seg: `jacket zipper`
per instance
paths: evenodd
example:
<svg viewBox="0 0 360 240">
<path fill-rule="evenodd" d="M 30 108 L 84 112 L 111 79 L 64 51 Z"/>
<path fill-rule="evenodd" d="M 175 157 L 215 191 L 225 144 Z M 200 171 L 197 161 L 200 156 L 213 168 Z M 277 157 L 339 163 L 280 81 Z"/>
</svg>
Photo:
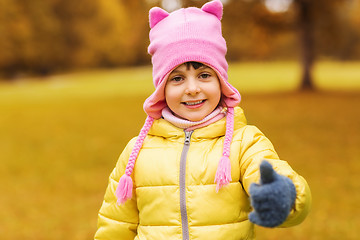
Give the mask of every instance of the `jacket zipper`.
<svg viewBox="0 0 360 240">
<path fill-rule="evenodd" d="M 183 148 L 180 161 L 180 172 L 179 176 L 180 198 L 180 209 L 181 213 L 182 231 L 183 240 L 189 240 L 189 234 L 188 219 L 186 205 L 186 164 L 187 156 L 190 144 L 191 134 L 192 136 L 193 131 L 185 131 L 185 139 Z"/>
</svg>

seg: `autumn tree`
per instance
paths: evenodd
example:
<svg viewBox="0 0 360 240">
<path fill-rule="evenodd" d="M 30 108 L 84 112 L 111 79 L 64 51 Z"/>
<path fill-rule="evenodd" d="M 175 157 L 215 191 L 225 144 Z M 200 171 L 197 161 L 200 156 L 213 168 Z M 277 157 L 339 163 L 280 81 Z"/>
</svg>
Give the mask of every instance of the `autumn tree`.
<svg viewBox="0 0 360 240">
<path fill-rule="evenodd" d="M 229 52 L 227 57 L 231 60 L 270 60 L 280 56 L 287 58 L 296 57 L 292 54 L 297 54 L 301 60 L 302 72 L 300 89 L 315 89 L 312 75 L 312 71 L 316 57 L 320 55 L 346 59 L 351 57 L 352 51 L 349 51 L 349 45 L 352 49 L 356 48 L 355 42 L 359 42 L 358 38 L 359 34 L 354 29 L 349 27 L 351 22 L 356 22 L 355 18 L 351 21 L 347 14 L 351 8 L 349 5 L 359 9 L 359 4 L 355 5 L 354 0 L 288 0 L 289 4 L 289 8 L 281 12 L 272 12 L 265 7 L 265 2 L 280 2 L 277 0 L 227 0 L 224 9 L 223 30 L 228 43 Z M 200 6 L 207 1 L 183 0 L 183 6 Z M 349 40 L 344 42 L 344 36 Z M 278 44 L 282 44 L 281 48 Z"/>
<path fill-rule="evenodd" d="M 7 78 L 16 76 L 20 73 L 48 74 L 54 71 L 66 71 L 78 68 L 111 67 L 129 65 L 150 64 L 150 58 L 147 52 L 149 27 L 148 18 L 148 10 L 154 6 L 169 6 L 182 7 L 195 6 L 200 7 L 208 0 L 76 0 L 31 0 L 0 0 L 0 73 Z M 226 0 L 224 5 L 223 32 L 228 44 L 227 60 L 231 61 L 276 60 L 300 59 L 303 67 L 302 88 L 313 89 L 312 73 L 313 62 L 319 57 L 324 57 L 345 60 L 360 59 L 360 4 L 358 0 L 288 0 L 291 6 L 284 12 L 271 12 L 265 4 L 275 0 Z"/>
<path fill-rule="evenodd" d="M 48 1 L 35 0 L 30 2 L 23 0 L 12 1 L 0 0 L 0 48 L 1 52 L 0 59 L 0 68 L 5 69 L 8 76 L 15 75 L 19 69 L 36 69 L 40 73 L 44 73 L 48 72 L 50 68 L 49 64 L 59 64 L 59 55 L 63 50 L 59 42 L 60 36 L 58 31 L 59 23 L 53 16 L 51 6 Z"/>
<path fill-rule="evenodd" d="M 148 5 L 142 0 L 125 1 L 121 0 L 76 0 L 53 0 L 49 1 L 39 0 L 28 1 L 24 0 L 0 0 L 0 70 L 6 78 L 16 77 L 19 73 L 26 73 L 47 74 L 54 71 L 96 67 L 113 67 L 143 63 L 147 60 L 145 43 L 148 38 L 148 22 L 147 17 Z"/>
</svg>

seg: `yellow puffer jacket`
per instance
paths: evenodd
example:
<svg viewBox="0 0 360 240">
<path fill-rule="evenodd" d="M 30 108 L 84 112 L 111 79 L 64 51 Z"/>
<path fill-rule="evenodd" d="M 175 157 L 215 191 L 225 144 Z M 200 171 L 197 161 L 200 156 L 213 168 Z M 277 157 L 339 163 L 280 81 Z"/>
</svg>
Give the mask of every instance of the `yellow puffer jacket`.
<svg viewBox="0 0 360 240">
<path fill-rule="evenodd" d="M 134 187 L 132 199 L 120 206 L 116 204 L 115 192 L 119 179 L 124 173 L 130 152 L 135 143 L 135 139 L 131 140 L 121 155 L 118 162 L 109 179 L 109 183 L 99 215 L 98 226 L 95 239 L 148 240 L 177 240 L 182 239 L 225 240 L 254 239 L 254 226 L 248 219 L 248 215 L 251 210 L 248 192 L 251 183 L 259 181 L 259 164 L 264 158 L 269 160 L 277 172 L 292 179 L 296 187 L 297 193 L 297 199 L 292 211 L 282 227 L 292 226 L 302 222 L 309 210 L 311 199 L 310 190 L 305 180 L 291 169 L 287 162 L 279 160 L 271 143 L 256 127 L 247 125 L 245 117 L 241 108 L 237 107 L 235 111 L 235 119 L 233 140 L 231 146 L 231 169 L 232 183 L 222 188 L 216 193 L 214 181 L 218 163 L 222 153 L 225 130 L 225 118 L 206 127 L 193 131 L 190 138 L 189 144 L 185 144 L 185 134 L 183 130 L 176 127 L 163 119 L 156 120 L 145 140 L 136 162 L 133 175 Z"/>
</svg>

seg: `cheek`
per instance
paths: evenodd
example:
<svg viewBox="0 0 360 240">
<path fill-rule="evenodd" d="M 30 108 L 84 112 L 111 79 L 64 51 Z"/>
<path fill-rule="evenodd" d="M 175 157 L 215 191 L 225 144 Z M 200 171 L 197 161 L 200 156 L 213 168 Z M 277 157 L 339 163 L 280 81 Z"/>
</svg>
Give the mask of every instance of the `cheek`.
<svg viewBox="0 0 360 240">
<path fill-rule="evenodd" d="M 216 105 L 220 103 L 221 99 L 221 92 L 219 91 L 215 93 L 213 97 L 214 101 L 214 105 L 215 103 Z"/>
<path fill-rule="evenodd" d="M 165 99 L 168 104 L 168 105 L 173 103 L 178 100 L 178 96 L 179 94 L 176 88 L 172 87 L 173 86 L 169 86 L 165 88 Z"/>
<path fill-rule="evenodd" d="M 211 88 L 210 90 L 209 88 L 209 93 L 214 101 L 220 101 L 221 96 L 221 92 L 220 85 L 216 84 L 214 84 Z"/>
</svg>

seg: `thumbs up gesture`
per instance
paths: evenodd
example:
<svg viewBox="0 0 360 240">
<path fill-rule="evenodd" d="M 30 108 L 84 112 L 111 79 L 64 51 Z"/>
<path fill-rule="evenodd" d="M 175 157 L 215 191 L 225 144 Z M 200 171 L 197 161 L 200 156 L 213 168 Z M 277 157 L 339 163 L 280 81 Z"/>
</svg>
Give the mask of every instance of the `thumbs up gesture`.
<svg viewBox="0 0 360 240">
<path fill-rule="evenodd" d="M 255 224 L 266 227 L 275 227 L 283 223 L 286 219 L 291 210 L 291 209 L 295 202 L 296 196 L 296 190 L 292 181 L 287 177 L 277 174 L 273 169 L 271 164 L 264 159 L 260 165 L 260 184 L 252 183 L 249 192 L 250 192 L 251 204 L 254 210 L 249 215 L 249 220 Z"/>
</svg>

